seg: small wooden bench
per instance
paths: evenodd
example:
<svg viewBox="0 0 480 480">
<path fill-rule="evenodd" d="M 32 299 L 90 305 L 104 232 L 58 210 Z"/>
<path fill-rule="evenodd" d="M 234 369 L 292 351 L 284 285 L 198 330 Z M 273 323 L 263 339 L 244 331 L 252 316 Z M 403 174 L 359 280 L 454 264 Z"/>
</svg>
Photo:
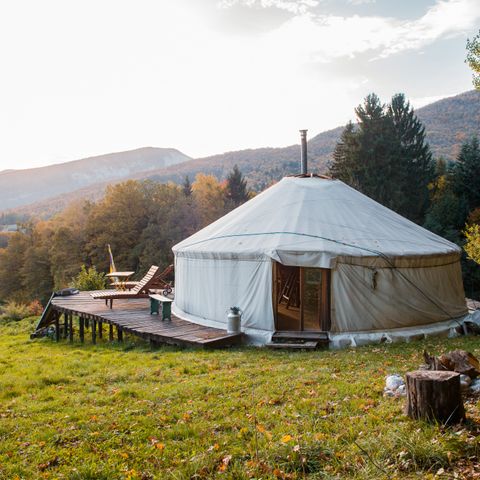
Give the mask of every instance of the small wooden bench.
<svg viewBox="0 0 480 480">
<path fill-rule="evenodd" d="M 159 307 L 162 303 L 162 321 L 167 319 L 171 322 L 171 304 L 173 300 L 169 298 L 159 294 L 150 294 L 150 314 L 159 314 Z"/>
</svg>

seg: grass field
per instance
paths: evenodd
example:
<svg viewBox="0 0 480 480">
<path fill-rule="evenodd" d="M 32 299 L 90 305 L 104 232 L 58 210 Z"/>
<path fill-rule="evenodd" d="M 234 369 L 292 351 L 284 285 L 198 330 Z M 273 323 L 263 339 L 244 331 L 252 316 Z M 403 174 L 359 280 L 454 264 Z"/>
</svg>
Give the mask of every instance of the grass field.
<svg viewBox="0 0 480 480">
<path fill-rule="evenodd" d="M 129 338 L 122 344 L 56 343 L 49 339 L 31 341 L 27 338 L 34 319 L 0 326 L 0 479 L 49 479 L 217 479 L 452 478 L 480 478 L 478 423 L 478 401 L 467 401 L 468 423 L 452 429 L 412 421 L 402 415 L 403 399 L 382 398 L 385 374 L 415 370 L 421 362 L 424 347 L 436 354 L 455 348 L 465 348 L 480 357 L 480 340 L 476 337 L 378 346 L 348 350 L 285 353 L 251 348 L 242 348 L 219 351 L 180 350 L 172 348 L 152 349 Z"/>
</svg>

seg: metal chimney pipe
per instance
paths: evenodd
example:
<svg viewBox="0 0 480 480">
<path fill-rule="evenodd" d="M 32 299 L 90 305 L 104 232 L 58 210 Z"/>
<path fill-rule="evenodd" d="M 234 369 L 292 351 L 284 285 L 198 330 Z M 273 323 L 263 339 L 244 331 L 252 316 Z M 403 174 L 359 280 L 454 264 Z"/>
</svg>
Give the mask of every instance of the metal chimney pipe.
<svg viewBox="0 0 480 480">
<path fill-rule="evenodd" d="M 300 130 L 301 138 L 301 174 L 306 176 L 307 172 L 307 131 L 309 130 Z"/>
</svg>

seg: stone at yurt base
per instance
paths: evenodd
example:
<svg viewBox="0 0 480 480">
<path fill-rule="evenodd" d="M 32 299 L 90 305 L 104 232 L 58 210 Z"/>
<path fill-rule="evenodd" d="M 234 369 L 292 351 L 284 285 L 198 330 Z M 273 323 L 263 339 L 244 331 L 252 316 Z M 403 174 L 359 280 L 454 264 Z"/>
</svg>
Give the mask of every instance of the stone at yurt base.
<svg viewBox="0 0 480 480">
<path fill-rule="evenodd" d="M 446 424 L 454 424 L 461 421 L 466 417 L 461 394 L 460 374 L 455 372 L 445 371 L 432 371 L 418 370 L 417 371 L 406 373 L 407 401 L 405 414 L 414 419 L 419 419 Z"/>
</svg>

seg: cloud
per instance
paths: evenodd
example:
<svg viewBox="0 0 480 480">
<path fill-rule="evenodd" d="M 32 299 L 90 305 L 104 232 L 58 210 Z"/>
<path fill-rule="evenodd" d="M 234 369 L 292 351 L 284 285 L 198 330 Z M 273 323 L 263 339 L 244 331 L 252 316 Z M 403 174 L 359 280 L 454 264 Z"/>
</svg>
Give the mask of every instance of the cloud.
<svg viewBox="0 0 480 480">
<path fill-rule="evenodd" d="M 220 8 L 228 8 L 237 5 L 243 5 L 247 7 L 274 8 L 287 11 L 297 15 L 306 13 L 313 7 L 317 6 L 319 2 L 316 0 L 298 0 L 294 1 L 290 0 L 221 0 L 218 4 Z"/>
<path fill-rule="evenodd" d="M 387 96 L 399 89 L 417 97 L 445 92 L 456 92 L 470 88 L 470 75 L 460 58 L 459 65 L 448 65 L 448 52 L 442 52 L 443 65 L 430 72 L 425 65 L 438 57 L 426 59 L 419 70 L 416 55 L 405 55 L 394 62 L 367 62 L 373 58 L 384 58 L 409 49 L 419 50 L 438 39 L 455 35 L 478 24 L 480 6 L 477 0 L 429 0 L 432 5 L 422 16 L 407 20 L 377 15 L 329 15 L 327 9 L 333 1 L 253 0 L 221 0 L 200 0 L 119 2 L 115 0 L 71 2 L 60 0 L 19 0 L 0 3 L 0 44 L 10 46 L 0 51 L 0 58 L 5 74 L 0 76 L 0 127 L 3 133 L 0 145 L 1 168 L 24 166 L 83 157 L 147 145 L 174 146 L 193 156 L 202 156 L 223 151 L 269 145 L 287 145 L 298 141 L 298 128 L 305 126 L 318 131 L 344 124 L 353 114 L 353 107 L 369 90 Z M 242 34 L 231 29 L 240 23 Z M 415 99 L 416 106 L 426 99 Z"/>
<path fill-rule="evenodd" d="M 385 44 L 380 56 L 381 58 L 400 52 L 408 50 L 416 50 L 441 38 L 460 34 L 474 27 L 480 16 L 480 5 L 478 0 L 440 0 L 432 7 L 418 20 L 400 23 L 396 25 L 392 25 L 394 34 L 392 41 Z"/>
<path fill-rule="evenodd" d="M 315 8 L 320 2 L 311 0 L 290 1 L 286 0 L 222 0 L 221 4 L 225 9 L 237 4 L 253 8 L 277 8 L 289 11 L 293 16 L 276 29 L 268 33 L 272 42 L 277 44 L 285 55 L 291 54 L 306 57 L 306 61 L 327 62 L 340 57 L 353 57 L 361 53 L 372 52 L 371 60 L 385 58 L 398 53 L 410 50 L 418 50 L 442 38 L 446 38 L 464 33 L 473 28 L 480 18 L 480 3 L 476 0 L 438 0 L 419 18 L 412 20 L 399 20 L 391 17 L 354 15 L 342 16 L 315 13 Z M 349 3 L 370 2 L 376 0 L 348 0 Z"/>
<path fill-rule="evenodd" d="M 376 3 L 376 0 L 347 0 L 347 3 L 357 6 L 357 5 L 370 4 Z"/>
</svg>

